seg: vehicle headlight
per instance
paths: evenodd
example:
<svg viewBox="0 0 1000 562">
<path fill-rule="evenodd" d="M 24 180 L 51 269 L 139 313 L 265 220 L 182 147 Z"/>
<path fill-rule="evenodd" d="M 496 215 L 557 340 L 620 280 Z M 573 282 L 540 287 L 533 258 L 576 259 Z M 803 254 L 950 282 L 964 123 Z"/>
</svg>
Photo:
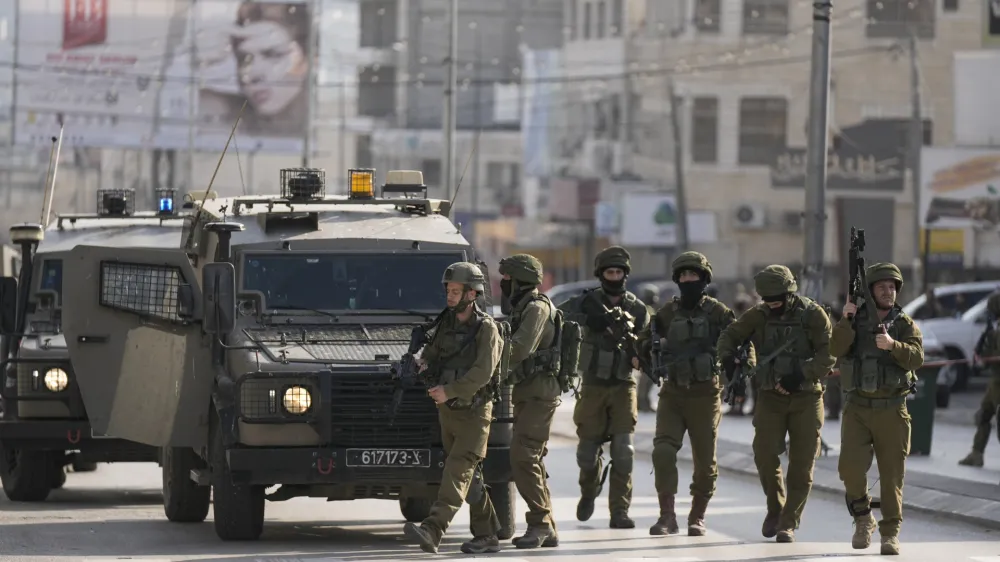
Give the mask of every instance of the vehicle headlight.
<svg viewBox="0 0 1000 562">
<path fill-rule="evenodd" d="M 52 392 L 60 392 L 66 389 L 68 385 L 68 375 L 62 368 L 52 368 L 45 372 L 43 380 L 47 389 Z"/>
<path fill-rule="evenodd" d="M 283 397 L 283 405 L 286 411 L 292 414 L 300 415 L 309 411 L 312 401 L 310 392 L 307 388 L 300 386 L 292 386 L 285 390 Z"/>
</svg>

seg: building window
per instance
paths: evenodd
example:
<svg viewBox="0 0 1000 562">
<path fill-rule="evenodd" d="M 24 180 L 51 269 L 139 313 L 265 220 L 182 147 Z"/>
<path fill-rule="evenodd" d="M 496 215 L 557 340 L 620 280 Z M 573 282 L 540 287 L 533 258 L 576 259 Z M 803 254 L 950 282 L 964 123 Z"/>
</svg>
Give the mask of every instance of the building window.
<svg viewBox="0 0 1000 562">
<path fill-rule="evenodd" d="M 936 9 L 935 0 L 867 0 L 867 12 L 868 22 L 866 28 L 866 35 L 870 38 L 904 38 L 909 36 L 912 28 L 918 38 L 930 39 L 935 37 L 935 21 Z"/>
<path fill-rule="evenodd" d="M 691 145 L 691 153 L 692 161 L 696 163 L 717 163 L 718 109 L 718 99 L 714 97 L 698 97 L 693 100 L 692 114 Z"/>
<path fill-rule="evenodd" d="M 361 27 L 360 40 L 360 47 L 383 48 L 391 48 L 397 39 L 397 0 L 363 0 L 360 5 L 360 23 Z"/>
<path fill-rule="evenodd" d="M 421 170 L 423 171 L 424 181 L 429 188 L 440 187 L 444 187 L 441 185 L 442 179 L 442 174 L 441 159 L 423 159 L 421 165 Z"/>
<path fill-rule="evenodd" d="M 740 101 L 739 163 L 747 165 L 770 165 L 778 152 L 787 148 L 787 100 L 783 98 L 763 97 L 746 97 Z"/>
<path fill-rule="evenodd" d="M 743 32 L 747 35 L 787 35 L 789 27 L 789 5 L 788 0 L 745 0 L 743 15 Z"/>
<path fill-rule="evenodd" d="M 721 29 L 721 0 L 696 0 L 694 21 L 696 29 L 700 32 L 705 32 L 718 33 Z"/>
<path fill-rule="evenodd" d="M 520 167 L 518 163 L 496 162 L 488 162 L 486 168 L 486 186 L 490 188 L 499 189 L 509 189 L 517 186 L 520 179 Z"/>
<path fill-rule="evenodd" d="M 360 134 L 355 137 L 356 141 L 356 146 L 355 165 L 352 167 L 365 168 L 370 168 L 374 167 L 372 149 L 372 139 L 371 135 L 365 134 Z"/>
<path fill-rule="evenodd" d="M 591 31 L 592 9 L 593 7 L 591 2 L 586 2 L 584 5 L 584 17 L 582 33 L 582 38 L 586 40 L 591 38 Z"/>
<path fill-rule="evenodd" d="M 943 0 L 943 10 L 950 12 L 957 12 L 959 9 L 959 0 Z"/>
<path fill-rule="evenodd" d="M 623 0 L 613 0 L 611 10 L 611 22 L 610 35 L 614 37 L 619 37 L 623 35 L 623 31 L 622 29 L 624 17 L 624 4 Z"/>
<path fill-rule="evenodd" d="M 395 114 L 395 92 L 396 70 L 393 66 L 369 66 L 362 69 L 359 74 L 357 109 L 359 115 L 364 116 L 385 118 Z"/>
<path fill-rule="evenodd" d="M 596 5 L 597 15 L 597 27 L 595 35 L 597 39 L 605 38 L 606 24 L 607 23 L 606 16 L 606 4 L 603 0 L 599 0 Z"/>
<path fill-rule="evenodd" d="M 569 31 L 569 38 L 574 41 L 578 36 L 578 28 L 579 24 L 578 19 L 578 0 L 570 0 L 568 15 L 568 23 L 567 27 Z"/>
</svg>

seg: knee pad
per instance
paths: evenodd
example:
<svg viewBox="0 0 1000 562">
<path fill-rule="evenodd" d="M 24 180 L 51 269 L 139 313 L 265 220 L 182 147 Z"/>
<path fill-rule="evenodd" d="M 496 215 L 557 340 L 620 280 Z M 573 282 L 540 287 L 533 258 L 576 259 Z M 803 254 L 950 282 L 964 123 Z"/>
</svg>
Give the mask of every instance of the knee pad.
<svg viewBox="0 0 1000 562">
<path fill-rule="evenodd" d="M 581 439 L 577 447 L 576 455 L 578 466 L 581 470 L 596 470 L 598 466 L 598 459 L 602 443 Z"/>
<path fill-rule="evenodd" d="M 616 434 L 612 436 L 610 452 L 611 460 L 612 465 L 617 472 L 624 472 L 631 473 L 635 451 L 633 443 L 634 434 Z"/>
<path fill-rule="evenodd" d="M 676 463 L 679 448 L 669 443 L 664 442 L 654 443 L 652 454 L 654 465 L 664 462 L 669 463 Z"/>
</svg>

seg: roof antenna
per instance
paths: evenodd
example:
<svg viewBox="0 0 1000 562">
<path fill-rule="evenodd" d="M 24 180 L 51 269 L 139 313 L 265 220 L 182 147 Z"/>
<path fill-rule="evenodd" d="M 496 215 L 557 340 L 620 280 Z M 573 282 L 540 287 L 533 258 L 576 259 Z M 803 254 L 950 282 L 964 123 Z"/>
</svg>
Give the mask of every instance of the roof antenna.
<svg viewBox="0 0 1000 562">
<path fill-rule="evenodd" d="M 473 146 L 468 159 L 459 180 L 458 184 L 450 202 L 450 207 L 454 208 L 454 203 L 460 190 L 464 177 L 474 155 L 478 149 L 480 135 L 483 129 L 479 129 L 476 134 Z"/>
<path fill-rule="evenodd" d="M 189 247 L 194 235 L 198 223 L 201 217 L 205 201 L 206 201 L 222 162 L 227 152 L 229 146 L 234 137 L 238 126 L 249 100 L 245 99 L 233 127 L 218 161 L 215 169 L 203 196 L 203 198 L 196 214 L 192 222 L 192 226 L 184 245 L 185 248 Z"/>
<path fill-rule="evenodd" d="M 57 117 L 60 128 L 58 137 L 52 137 L 53 146 L 50 152 L 49 167 L 47 171 L 46 179 L 48 184 L 44 196 L 40 221 L 44 228 L 48 225 L 52 204 L 54 197 L 54 190 L 59 163 L 64 130 L 64 123 L 63 116 L 60 112 Z"/>
</svg>

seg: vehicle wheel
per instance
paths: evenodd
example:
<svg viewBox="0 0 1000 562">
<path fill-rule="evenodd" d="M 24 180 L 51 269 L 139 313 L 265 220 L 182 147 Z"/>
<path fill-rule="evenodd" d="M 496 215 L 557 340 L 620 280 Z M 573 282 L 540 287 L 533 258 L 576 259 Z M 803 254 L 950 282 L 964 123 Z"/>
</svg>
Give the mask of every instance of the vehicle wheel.
<svg viewBox="0 0 1000 562">
<path fill-rule="evenodd" d="M 72 467 L 73 471 L 79 473 L 96 471 L 98 467 L 98 463 L 94 462 L 85 461 L 79 460 L 74 460 L 72 463 Z"/>
<path fill-rule="evenodd" d="M 937 388 L 935 397 L 936 403 L 937 408 L 945 409 L 949 407 L 951 390 L 947 388 Z"/>
<path fill-rule="evenodd" d="M 490 498 L 500 524 L 500 529 L 497 534 L 498 540 L 508 540 L 512 538 L 516 532 L 516 502 L 517 492 L 515 484 L 511 481 L 506 483 L 491 484 L 489 490 Z"/>
<path fill-rule="evenodd" d="M 401 513 L 407 522 L 419 523 L 428 517 L 433 503 L 433 499 L 420 497 L 400 497 L 399 504 Z"/>
<path fill-rule="evenodd" d="M 210 505 L 211 487 L 199 485 L 190 478 L 191 470 L 204 468 L 204 463 L 190 448 L 163 448 L 162 459 L 162 489 L 165 515 L 169 521 L 182 523 L 193 522 L 202 522 L 206 519 Z"/>
<path fill-rule="evenodd" d="M 52 490 L 60 489 L 65 485 L 67 478 L 64 462 L 64 455 L 57 453 L 52 453 L 50 457 L 51 458 L 50 467 L 50 486 Z"/>
<path fill-rule="evenodd" d="M 41 502 L 47 498 L 52 488 L 52 456 L 46 451 L 31 451 L 12 449 L 3 449 L 0 455 L 0 478 L 5 493 L 9 500 L 20 502 Z"/>
<path fill-rule="evenodd" d="M 217 535 L 220 539 L 228 541 L 246 541 L 257 540 L 262 535 L 265 507 L 265 487 L 233 483 L 226 457 L 220 428 L 217 422 L 212 429 L 212 437 L 210 445 L 210 454 L 212 473 L 211 481 L 214 498 L 214 524 Z"/>
</svg>

